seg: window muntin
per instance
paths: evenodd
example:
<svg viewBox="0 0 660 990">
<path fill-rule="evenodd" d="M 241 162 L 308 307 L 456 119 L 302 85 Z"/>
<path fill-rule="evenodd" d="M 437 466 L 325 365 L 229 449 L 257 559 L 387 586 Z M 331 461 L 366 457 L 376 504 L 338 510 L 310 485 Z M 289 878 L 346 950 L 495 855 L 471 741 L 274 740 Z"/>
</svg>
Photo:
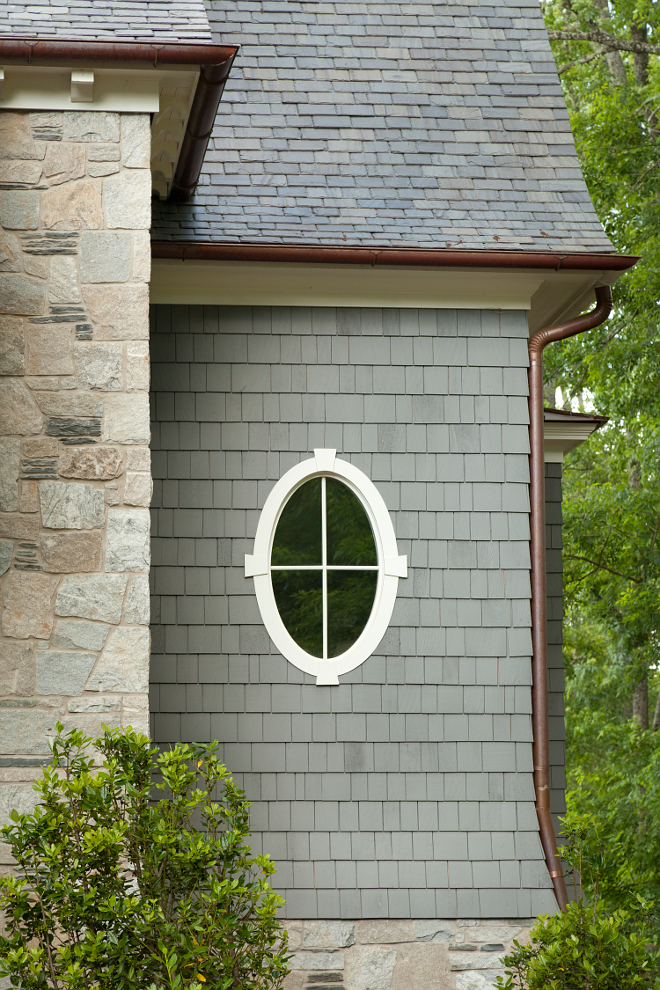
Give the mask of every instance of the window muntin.
<svg viewBox="0 0 660 990">
<path fill-rule="evenodd" d="M 377 547 L 367 513 L 356 494 L 337 478 L 322 476 L 305 482 L 292 494 L 282 510 L 274 535 L 270 570 L 276 604 L 285 627 L 295 642 L 311 655 L 325 660 L 345 653 L 357 640 L 368 623 L 376 595 L 378 574 Z"/>
<path fill-rule="evenodd" d="M 363 471 L 336 456 L 336 450 L 316 449 L 313 457 L 293 467 L 275 484 L 261 512 L 254 541 L 254 554 L 245 554 L 245 576 L 253 577 L 256 596 L 264 624 L 276 648 L 289 662 L 317 678 L 317 684 L 338 684 L 338 676 L 355 668 L 376 650 L 390 621 L 398 587 L 398 578 L 407 576 L 407 557 L 399 555 L 391 518 L 380 493 Z"/>
</svg>

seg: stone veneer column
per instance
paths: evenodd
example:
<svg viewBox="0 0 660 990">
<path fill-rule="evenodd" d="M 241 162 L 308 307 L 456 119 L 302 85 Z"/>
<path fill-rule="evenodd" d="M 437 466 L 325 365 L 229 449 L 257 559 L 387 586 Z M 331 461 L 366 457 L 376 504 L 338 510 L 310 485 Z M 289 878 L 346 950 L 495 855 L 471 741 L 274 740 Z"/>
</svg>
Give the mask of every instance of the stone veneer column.
<svg viewBox="0 0 660 990">
<path fill-rule="evenodd" d="M 34 798 L 28 782 L 49 752 L 47 734 L 57 719 L 94 735 L 103 723 L 148 729 L 150 429 L 149 425 L 148 282 L 150 275 L 150 117 L 101 112 L 0 112 L 0 579 L 0 782 L 0 818 L 12 807 L 28 807 Z"/>
</svg>

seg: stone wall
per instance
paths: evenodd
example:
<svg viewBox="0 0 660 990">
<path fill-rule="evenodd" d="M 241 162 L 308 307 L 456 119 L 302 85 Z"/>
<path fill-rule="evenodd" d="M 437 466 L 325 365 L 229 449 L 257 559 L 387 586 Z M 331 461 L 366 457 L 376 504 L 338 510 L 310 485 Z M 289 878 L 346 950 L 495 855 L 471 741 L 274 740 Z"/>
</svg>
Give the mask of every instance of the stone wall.
<svg viewBox="0 0 660 990">
<path fill-rule="evenodd" d="M 449 921 L 436 920 L 293 921 L 287 923 L 289 947 L 292 952 L 291 971 L 285 982 L 285 990 L 418 990 L 493 990 L 495 979 L 503 974 L 502 958 L 512 947 L 512 940 L 526 941 L 533 918 L 488 921 L 468 920 Z"/>
<path fill-rule="evenodd" d="M 103 723 L 147 729 L 149 644 L 149 506 L 150 500 L 148 306 L 150 204 L 151 200 L 149 116 L 96 112 L 4 113 L 0 113 L 0 682 L 0 782 L 0 818 L 12 807 L 26 808 L 33 798 L 28 781 L 48 755 L 47 734 L 57 719 L 95 734 Z"/>
</svg>

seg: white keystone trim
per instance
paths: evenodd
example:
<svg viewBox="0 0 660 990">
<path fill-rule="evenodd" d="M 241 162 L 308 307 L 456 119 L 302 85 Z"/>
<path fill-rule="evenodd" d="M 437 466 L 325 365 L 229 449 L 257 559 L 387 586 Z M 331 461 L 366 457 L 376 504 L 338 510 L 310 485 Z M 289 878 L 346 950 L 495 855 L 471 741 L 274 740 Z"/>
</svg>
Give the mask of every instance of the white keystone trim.
<svg viewBox="0 0 660 990">
<path fill-rule="evenodd" d="M 260 516 L 254 543 L 254 554 L 245 554 L 245 575 L 254 578 L 255 592 L 264 624 L 275 646 L 289 662 L 305 672 L 316 676 L 318 685 L 339 684 L 338 676 L 354 669 L 361 664 L 376 650 L 390 622 L 398 588 L 399 577 L 407 577 L 407 557 L 399 555 L 392 520 L 382 497 L 370 479 L 355 466 L 337 457 L 335 450 L 316 449 L 313 456 L 287 471 L 269 494 Z M 276 604 L 270 573 L 270 563 L 273 540 L 280 516 L 291 495 L 306 481 L 319 476 L 339 478 L 358 497 L 370 521 L 377 549 L 378 578 L 374 604 L 367 624 L 356 642 L 342 655 L 326 660 L 311 656 L 293 640 L 283 623 Z"/>
</svg>

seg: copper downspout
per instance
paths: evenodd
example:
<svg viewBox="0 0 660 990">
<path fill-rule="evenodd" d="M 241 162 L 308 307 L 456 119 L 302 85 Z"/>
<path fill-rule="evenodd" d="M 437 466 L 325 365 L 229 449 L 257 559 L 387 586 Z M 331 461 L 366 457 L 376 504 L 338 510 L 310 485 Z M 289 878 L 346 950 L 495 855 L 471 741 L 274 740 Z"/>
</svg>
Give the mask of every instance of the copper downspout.
<svg viewBox="0 0 660 990">
<path fill-rule="evenodd" d="M 30 64 L 61 61 L 90 63 L 95 62 L 145 63 L 153 66 L 188 65 L 200 68 L 200 73 L 172 185 L 173 199 L 188 199 L 195 192 L 218 107 L 238 46 L 189 43 L 152 43 L 105 41 L 78 41 L 66 39 L 34 39 L 0 38 L 0 58 L 4 61 L 12 59 L 27 60 Z"/>
<path fill-rule="evenodd" d="M 545 502 L 544 467 L 543 352 L 546 345 L 599 326 L 608 318 L 612 307 L 612 293 L 609 285 L 596 288 L 596 306 L 591 312 L 564 323 L 542 329 L 533 334 L 528 343 L 530 362 L 529 374 L 530 454 L 530 494 L 531 556 L 533 675 L 532 702 L 534 780 L 539 830 L 547 864 L 559 908 L 564 911 L 567 905 L 567 893 L 550 811 L 550 778 L 549 755 L 547 642 Z"/>
<path fill-rule="evenodd" d="M 608 254 L 501 251 L 455 250 L 439 249 L 355 247 L 270 244 L 262 244 L 179 241 L 156 241 L 152 242 L 152 258 L 166 260 L 192 260 L 365 265 L 369 266 L 472 267 L 526 268 L 536 269 L 565 270 L 622 271 L 634 266 L 638 257 Z"/>
</svg>

